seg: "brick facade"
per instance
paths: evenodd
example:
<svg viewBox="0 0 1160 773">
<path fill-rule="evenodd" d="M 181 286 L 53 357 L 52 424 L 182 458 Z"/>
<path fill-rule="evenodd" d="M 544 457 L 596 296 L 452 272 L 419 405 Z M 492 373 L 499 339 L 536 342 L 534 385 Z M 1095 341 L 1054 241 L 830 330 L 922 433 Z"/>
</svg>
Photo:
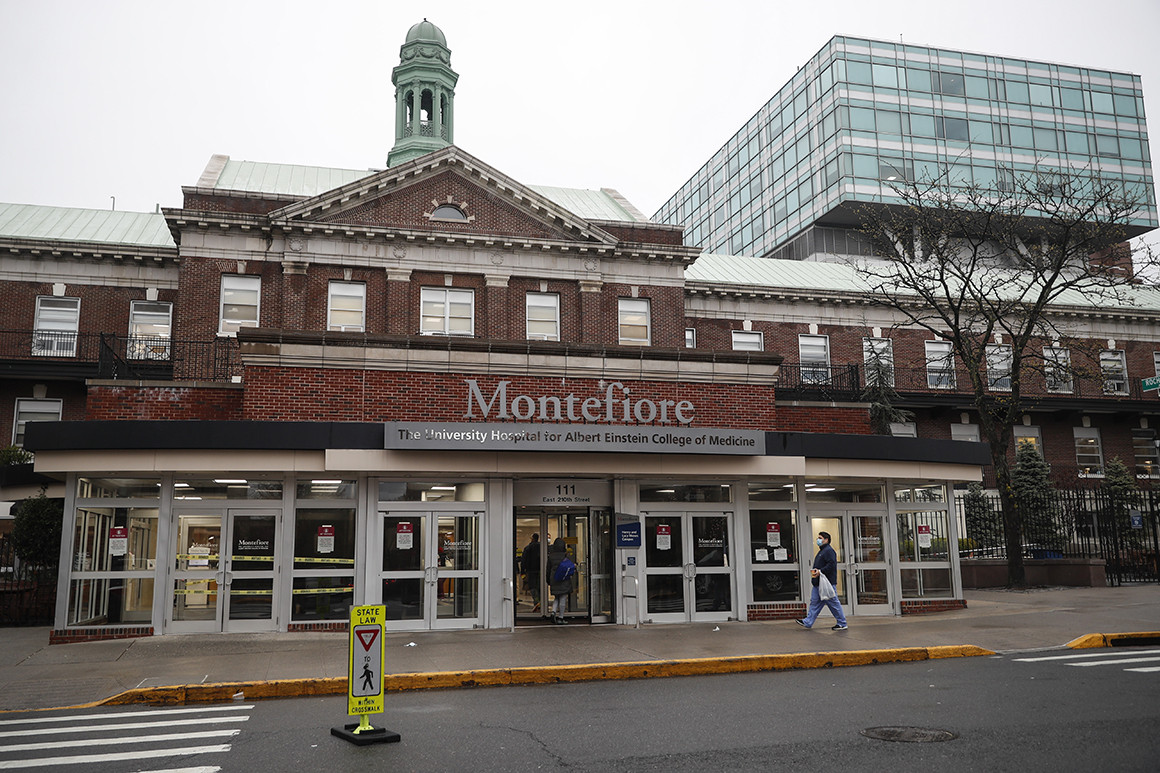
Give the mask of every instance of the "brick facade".
<svg viewBox="0 0 1160 773">
<path fill-rule="evenodd" d="M 174 383 L 143 385 L 91 385 L 84 419 L 89 421 L 106 420 L 239 420 L 243 418 L 241 385 L 198 385 Z"/>
</svg>

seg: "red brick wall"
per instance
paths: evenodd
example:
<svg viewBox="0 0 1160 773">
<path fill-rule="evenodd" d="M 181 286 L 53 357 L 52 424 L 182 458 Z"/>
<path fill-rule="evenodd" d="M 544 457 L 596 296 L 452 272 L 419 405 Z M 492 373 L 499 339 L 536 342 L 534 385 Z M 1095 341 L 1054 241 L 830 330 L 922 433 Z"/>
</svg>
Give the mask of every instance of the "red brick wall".
<svg viewBox="0 0 1160 773">
<path fill-rule="evenodd" d="M 873 434 L 869 419 L 869 412 L 865 408 L 834 406 L 795 406 L 782 404 L 778 409 L 779 430 L 818 433 L 860 434 Z"/>
<path fill-rule="evenodd" d="M 236 387 L 201 387 L 121 386 L 94 385 L 89 388 L 88 405 L 85 420 L 242 420 L 242 390 Z"/>
<path fill-rule="evenodd" d="M 65 296 L 80 298 L 79 333 L 106 333 L 127 336 L 131 301 L 147 299 L 145 282 L 139 287 L 124 287 L 87 284 L 78 281 L 65 283 Z M 53 296 L 53 283 L 19 282 L 0 282 L 0 330 L 27 331 L 34 329 L 37 296 Z M 159 290 L 158 300 L 173 302 L 177 294 L 174 290 Z M 4 356 L 27 355 L 27 351 L 19 353 L 4 353 Z M 81 277 L 82 268 L 77 265 L 77 277 Z"/>
<path fill-rule="evenodd" d="M 77 382 L 59 382 L 45 379 L 36 381 L 12 380 L 0 380 L 0 446 L 8 446 L 12 441 L 16 399 L 34 399 L 33 390 L 35 384 L 42 384 L 46 386 L 45 400 L 62 400 L 62 420 L 67 421 L 81 420 L 85 418 L 86 397 L 84 384 Z"/>
<path fill-rule="evenodd" d="M 277 328 L 283 325 L 284 290 L 281 264 L 258 261 L 242 261 L 244 271 L 238 272 L 238 260 L 212 259 L 183 255 L 179 284 L 180 306 L 175 310 L 174 339 L 209 341 L 217 336 L 219 325 L 221 279 L 223 275 L 259 276 L 261 280 L 261 293 L 259 313 L 261 326 Z"/>
<path fill-rule="evenodd" d="M 343 212 L 323 218 L 323 222 L 336 222 L 417 229 L 537 238 L 561 238 L 562 230 L 548 228 L 540 221 L 516 208 L 495 193 L 473 183 L 456 172 L 447 172 L 395 189 L 376 199 Z M 423 214 L 432 212 L 436 202 L 446 203 L 449 198 L 475 220 L 466 223 L 430 220 Z"/>
<path fill-rule="evenodd" d="M 500 380 L 510 380 L 507 390 L 509 401 L 515 394 L 602 397 L 606 392 L 597 379 L 568 379 L 564 385 L 559 378 L 478 376 L 452 373 L 419 373 L 326 369 L 251 367 L 246 368 L 244 418 L 248 420 L 327 421 L 464 421 L 468 406 L 468 388 L 465 379 L 476 379 L 485 399 L 490 399 Z M 625 381 L 624 386 L 631 390 L 630 399 L 690 401 L 696 405 L 691 426 L 767 430 L 779 429 L 775 410 L 773 388 L 767 386 Z"/>
<path fill-rule="evenodd" d="M 622 242 L 679 246 L 683 245 L 683 228 L 666 229 L 628 225 L 623 226 L 603 223 L 599 226 Z"/>
<path fill-rule="evenodd" d="M 269 199 L 242 197 L 226 195 L 188 194 L 184 194 L 184 209 L 209 212 L 222 212 L 248 214 L 266 214 L 277 209 L 287 206 L 290 202 L 282 199 Z"/>
</svg>

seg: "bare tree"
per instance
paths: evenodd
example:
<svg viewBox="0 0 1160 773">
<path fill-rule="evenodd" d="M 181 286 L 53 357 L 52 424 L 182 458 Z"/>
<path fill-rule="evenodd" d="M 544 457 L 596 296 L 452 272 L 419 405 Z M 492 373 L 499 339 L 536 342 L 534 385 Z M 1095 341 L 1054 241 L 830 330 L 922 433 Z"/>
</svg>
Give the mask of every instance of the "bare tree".
<svg viewBox="0 0 1160 773">
<path fill-rule="evenodd" d="M 1153 269 L 1154 257 L 1149 251 L 1132 256 L 1127 244 L 1144 200 L 1143 194 L 1089 173 L 1016 178 L 1008 174 L 1002 190 L 961 183 L 947 177 L 899 184 L 893 188 L 897 203 L 863 205 L 858 210 L 862 233 L 871 241 L 873 257 L 859 261 L 859 273 L 875 301 L 893 312 L 903 326 L 922 329 L 951 346 L 943 372 L 949 380 L 965 376 L 984 440 L 988 442 L 1002 505 L 1010 586 L 1026 585 L 1022 553 L 1022 515 L 1011 485 L 1010 455 L 1014 426 L 1031 403 L 1025 392 L 1028 375 L 1037 371 L 1050 379 L 1069 379 L 1083 364 L 1063 361 L 1044 353 L 1067 347 L 1079 331 L 1064 322 L 1063 309 L 1133 305 L 1133 296 L 1142 290 L 1136 278 L 1141 271 Z"/>
</svg>

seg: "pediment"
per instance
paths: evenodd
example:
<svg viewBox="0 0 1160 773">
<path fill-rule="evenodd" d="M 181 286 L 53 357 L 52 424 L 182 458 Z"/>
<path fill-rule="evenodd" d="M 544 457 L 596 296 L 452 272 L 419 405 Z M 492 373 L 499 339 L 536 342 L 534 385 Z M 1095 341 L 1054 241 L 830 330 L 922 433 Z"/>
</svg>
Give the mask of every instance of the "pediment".
<svg viewBox="0 0 1160 773">
<path fill-rule="evenodd" d="M 339 225 L 355 228 L 387 229 L 416 232 L 476 234 L 483 238 L 502 238 L 616 244 L 616 237 L 563 208 L 532 189 L 513 180 L 454 146 L 371 175 L 341 187 L 270 212 L 272 222 Z M 462 217 L 440 217 L 435 209 L 447 204 L 462 213 Z"/>
</svg>

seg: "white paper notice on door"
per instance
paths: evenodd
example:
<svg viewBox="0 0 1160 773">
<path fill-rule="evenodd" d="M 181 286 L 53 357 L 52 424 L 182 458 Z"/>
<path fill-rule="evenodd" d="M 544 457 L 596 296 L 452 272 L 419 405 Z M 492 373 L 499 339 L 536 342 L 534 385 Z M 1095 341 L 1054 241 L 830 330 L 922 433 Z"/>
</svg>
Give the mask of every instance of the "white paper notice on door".
<svg viewBox="0 0 1160 773">
<path fill-rule="evenodd" d="M 771 523 L 767 523 L 767 546 L 769 547 L 776 548 L 781 546 L 780 531 L 780 524 L 769 522 Z"/>
<path fill-rule="evenodd" d="M 769 552 L 767 548 L 756 548 L 755 551 L 755 562 L 769 562 Z"/>
<path fill-rule="evenodd" d="M 931 525 L 918 525 L 918 543 L 920 548 L 927 549 L 931 548 L 932 544 Z"/>
<path fill-rule="evenodd" d="M 400 522 L 397 526 L 396 531 L 397 535 L 396 540 L 396 548 L 402 550 L 410 550 L 413 546 L 413 524 L 409 522 Z"/>
<path fill-rule="evenodd" d="M 788 561 L 788 552 L 786 548 L 776 548 L 774 551 L 774 561 Z"/>
<path fill-rule="evenodd" d="M 671 525 L 660 524 L 657 526 L 656 541 L 656 550 L 667 550 L 671 549 Z"/>
</svg>

